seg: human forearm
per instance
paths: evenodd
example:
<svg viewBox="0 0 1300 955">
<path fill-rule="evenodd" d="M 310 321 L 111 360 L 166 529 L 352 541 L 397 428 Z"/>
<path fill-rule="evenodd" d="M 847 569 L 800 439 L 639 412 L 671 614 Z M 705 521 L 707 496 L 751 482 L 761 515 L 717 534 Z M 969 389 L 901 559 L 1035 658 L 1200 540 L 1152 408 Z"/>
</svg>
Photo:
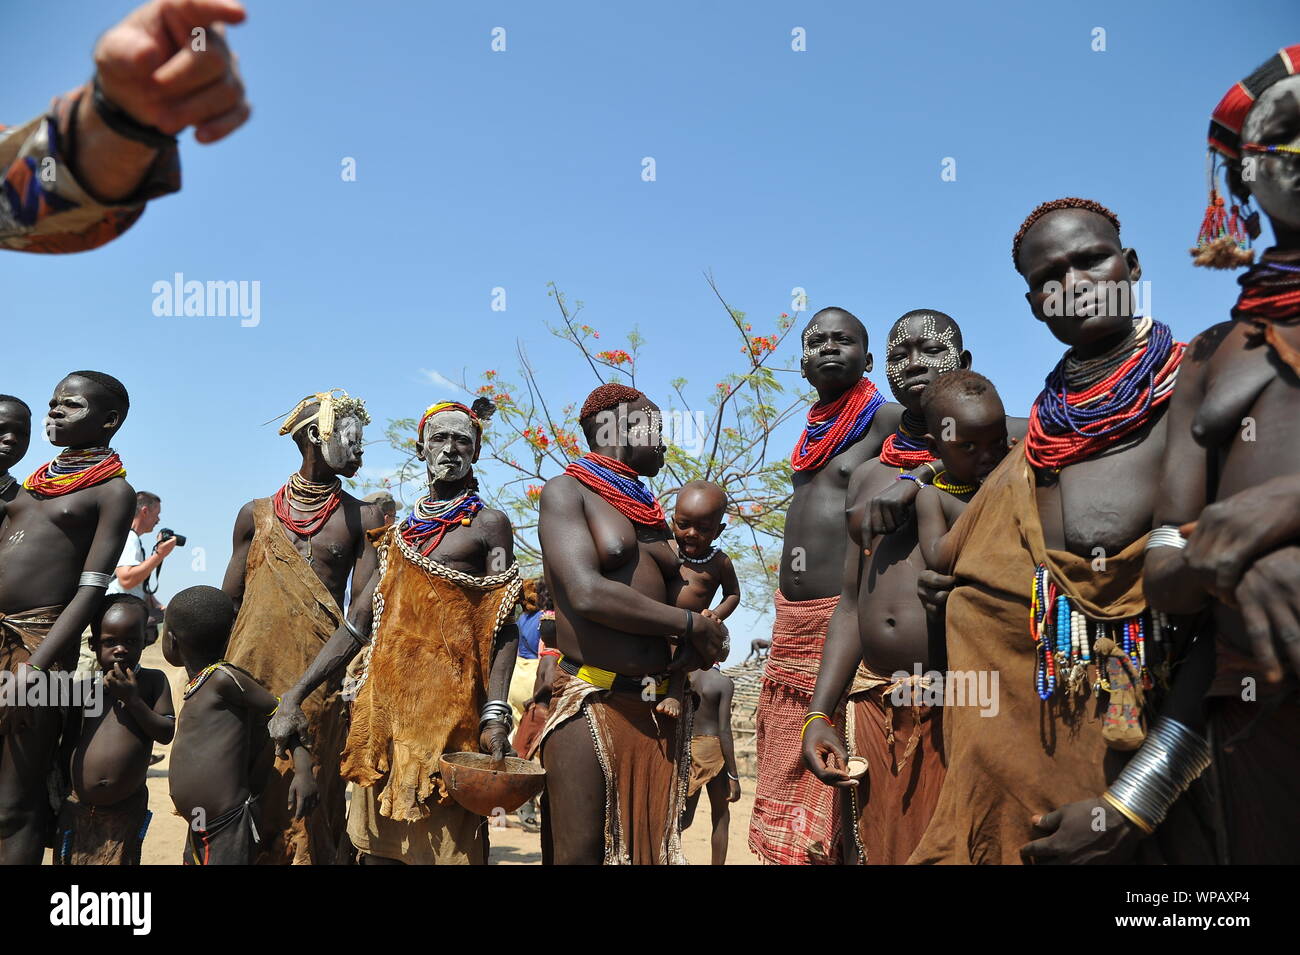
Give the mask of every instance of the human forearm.
<svg viewBox="0 0 1300 955">
<path fill-rule="evenodd" d="M 734 740 L 731 725 L 729 707 L 719 714 L 719 736 L 726 772 L 732 776 L 738 775 L 736 765 L 734 746 Z"/>
<path fill-rule="evenodd" d="M 321 649 L 313 661 L 294 687 L 284 694 L 284 700 L 298 706 L 324 682 L 342 672 L 364 645 L 345 625 L 340 627 Z"/>
<path fill-rule="evenodd" d="M 309 751 L 299 742 L 292 749 L 292 757 L 295 777 L 313 778 L 313 762 Z"/>
<path fill-rule="evenodd" d="M 938 492 L 928 488 L 924 494 L 919 494 L 915 503 L 919 544 L 927 567 L 931 570 L 947 574 L 950 568 L 941 562 L 945 556 L 943 542 L 949 529 Z"/>
<path fill-rule="evenodd" d="M 512 623 L 504 626 L 499 633 L 489 671 L 488 700 L 507 700 L 518 651 L 519 635 L 516 625 Z"/>
<path fill-rule="evenodd" d="M 739 593 L 734 595 L 726 596 L 711 612 L 720 619 L 725 620 L 738 608 L 740 601 Z"/>
<path fill-rule="evenodd" d="M 594 623 L 628 634 L 659 638 L 684 633 L 687 612 L 646 596 L 628 585 L 612 581 L 594 573 L 563 590 L 573 611 L 579 616 Z"/>
<path fill-rule="evenodd" d="M 1207 605 L 1209 596 L 1187 562 L 1184 551 L 1174 547 L 1162 547 L 1151 548 L 1146 552 L 1143 576 L 1144 593 L 1151 609 L 1169 614 L 1189 614 L 1196 613 Z"/>
<path fill-rule="evenodd" d="M 1160 709 L 1160 716 L 1174 719 L 1202 735 L 1206 733 L 1205 696 L 1214 677 L 1216 657 L 1213 637 L 1206 632 L 1195 636 L 1185 649 L 1181 660 L 1174 663 L 1171 684 Z"/>
<path fill-rule="evenodd" d="M 822 661 L 808 711 L 834 714 L 862 658 L 857 626 L 856 601 L 845 601 L 842 597 L 830 619 L 824 644 Z"/>
<path fill-rule="evenodd" d="M 115 575 L 120 586 L 125 590 L 130 590 L 144 583 L 156 568 L 162 565 L 163 559 L 159 554 L 155 553 L 145 558 L 143 562 L 132 566 L 116 568 Z"/>
<path fill-rule="evenodd" d="M 72 599 L 59 615 L 57 620 L 28 662 L 35 667 L 46 669 L 69 654 L 69 650 L 79 641 L 104 593 L 103 587 L 80 586 Z"/>
<path fill-rule="evenodd" d="M 71 164 L 73 174 L 86 190 L 99 202 L 109 204 L 119 202 L 133 196 L 140 188 L 159 155 L 159 150 L 124 137 L 110 129 L 93 106 L 91 90 L 87 90 L 79 99 L 72 120 L 76 125 L 75 135 L 76 151 Z"/>
<path fill-rule="evenodd" d="M 137 695 L 127 706 L 127 710 L 139 728 L 150 739 L 161 744 L 168 744 L 172 741 L 175 731 L 175 720 L 157 713 Z"/>
</svg>

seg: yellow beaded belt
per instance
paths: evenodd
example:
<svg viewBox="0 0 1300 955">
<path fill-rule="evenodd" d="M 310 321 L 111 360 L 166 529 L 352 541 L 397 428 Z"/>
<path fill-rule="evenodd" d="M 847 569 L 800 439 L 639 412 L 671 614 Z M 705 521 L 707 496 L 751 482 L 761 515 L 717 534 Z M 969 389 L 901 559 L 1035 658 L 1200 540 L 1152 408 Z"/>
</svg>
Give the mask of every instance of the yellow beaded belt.
<svg viewBox="0 0 1300 955">
<path fill-rule="evenodd" d="M 561 655 L 556 663 L 563 672 L 602 689 L 641 694 L 651 687 L 656 698 L 668 695 L 669 678 L 665 675 L 661 678 L 656 676 L 637 677 L 621 675 L 614 672 L 588 665 L 580 665 Z"/>
</svg>

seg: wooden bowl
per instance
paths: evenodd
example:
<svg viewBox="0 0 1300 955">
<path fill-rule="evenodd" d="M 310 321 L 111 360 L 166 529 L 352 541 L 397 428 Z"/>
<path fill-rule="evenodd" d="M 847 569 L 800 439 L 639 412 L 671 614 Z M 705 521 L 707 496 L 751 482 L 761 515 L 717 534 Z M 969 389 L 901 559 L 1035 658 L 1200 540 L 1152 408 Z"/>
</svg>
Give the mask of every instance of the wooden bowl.
<svg viewBox="0 0 1300 955">
<path fill-rule="evenodd" d="M 864 757 L 852 756 L 847 761 L 846 772 L 851 778 L 858 779 L 864 778 L 868 772 L 868 762 Z"/>
<path fill-rule="evenodd" d="M 527 801 L 541 792 L 545 783 L 545 770 L 537 763 L 515 757 L 506 757 L 499 762 L 489 754 L 473 752 L 456 752 L 442 755 L 439 761 L 439 767 L 442 778 L 452 798 L 468 811 L 490 818 L 498 811 L 509 813 L 516 811 Z"/>
</svg>

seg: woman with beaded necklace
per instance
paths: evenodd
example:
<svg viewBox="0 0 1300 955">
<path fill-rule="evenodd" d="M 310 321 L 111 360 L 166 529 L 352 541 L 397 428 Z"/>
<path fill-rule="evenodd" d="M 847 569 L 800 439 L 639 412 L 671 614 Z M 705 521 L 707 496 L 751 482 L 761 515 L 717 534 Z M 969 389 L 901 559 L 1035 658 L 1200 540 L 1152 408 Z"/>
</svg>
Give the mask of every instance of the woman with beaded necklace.
<svg viewBox="0 0 1300 955">
<path fill-rule="evenodd" d="M 1130 285 L 1142 276 L 1137 252 L 1122 245 L 1116 215 L 1092 200 L 1068 198 L 1042 204 L 1027 217 L 1013 243 L 1013 262 L 1026 281 L 1029 308 L 1069 350 L 1049 375 L 1031 411 L 1028 434 L 986 481 L 951 533 L 961 542 L 946 612 L 948 667 L 954 674 L 998 673 L 997 708 L 951 705 L 944 711 L 948 769 L 932 820 L 910 861 L 922 863 L 1047 864 L 1128 861 L 1194 861 L 1209 845 L 1195 818 L 1175 833 L 1183 812 L 1159 830 L 1160 838 L 1140 842 L 1152 827 L 1141 827 L 1108 790 L 1147 731 L 1161 745 L 1165 716 L 1197 730 L 1201 711 L 1197 678 L 1206 671 L 1202 651 L 1197 674 L 1190 654 L 1161 702 L 1147 696 L 1156 683 L 1168 682 L 1158 651 L 1176 637 L 1147 611 L 1141 588 L 1142 553 L 1156 501 L 1154 482 L 1166 444 L 1167 408 L 1183 349 L 1163 324 L 1133 315 Z M 1189 785 L 1208 760 L 1192 759 L 1169 787 L 1175 796 Z"/>
<path fill-rule="evenodd" d="M 655 718 L 655 703 L 668 692 L 669 636 L 681 637 L 710 665 L 716 658 L 726 631 L 721 623 L 667 603 L 668 581 L 680 567 L 662 507 L 640 477 L 656 475 L 665 462 L 658 408 L 640 391 L 610 382 L 590 393 L 578 416 L 591 451 L 546 484 L 540 502 L 539 535 L 548 587 L 555 604 L 558 659 L 549 716 L 539 746 L 549 780 L 543 798 L 543 861 L 549 864 L 683 864 L 679 825 L 689 764 L 690 710 L 677 720 Z"/>
<path fill-rule="evenodd" d="M 1235 864 L 1294 864 L 1300 861 L 1300 829 L 1293 824 L 1300 787 L 1294 756 L 1300 744 L 1300 545 L 1300 255 L 1300 44 L 1283 49 L 1228 92 L 1212 115 L 1209 137 L 1211 180 L 1210 208 L 1195 250 L 1196 264 L 1232 268 L 1252 262 L 1248 233 L 1258 233 L 1257 214 L 1245 212 L 1254 199 L 1269 218 L 1277 242 L 1238 280 L 1242 290 L 1229 320 L 1208 328 L 1190 343 L 1170 409 L 1171 438 L 1162 476 L 1152 547 L 1147 556 L 1147 589 L 1152 605 L 1169 612 L 1210 611 L 1217 645 L 1216 671 L 1209 692 L 1209 721 L 1219 806 L 1220 862 Z M 1225 171 L 1229 189 L 1221 194 L 1215 171 Z"/>
</svg>

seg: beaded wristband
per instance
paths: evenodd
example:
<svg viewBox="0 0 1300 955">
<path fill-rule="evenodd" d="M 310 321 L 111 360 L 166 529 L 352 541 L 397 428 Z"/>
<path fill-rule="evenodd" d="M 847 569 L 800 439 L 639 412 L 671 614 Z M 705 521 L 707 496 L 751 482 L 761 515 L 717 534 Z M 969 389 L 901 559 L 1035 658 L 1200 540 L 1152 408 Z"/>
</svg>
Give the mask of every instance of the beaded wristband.
<svg viewBox="0 0 1300 955">
<path fill-rule="evenodd" d="M 909 473 L 903 473 L 897 476 L 899 480 L 910 480 L 914 482 L 920 487 L 923 483 L 917 477 Z"/>
</svg>

